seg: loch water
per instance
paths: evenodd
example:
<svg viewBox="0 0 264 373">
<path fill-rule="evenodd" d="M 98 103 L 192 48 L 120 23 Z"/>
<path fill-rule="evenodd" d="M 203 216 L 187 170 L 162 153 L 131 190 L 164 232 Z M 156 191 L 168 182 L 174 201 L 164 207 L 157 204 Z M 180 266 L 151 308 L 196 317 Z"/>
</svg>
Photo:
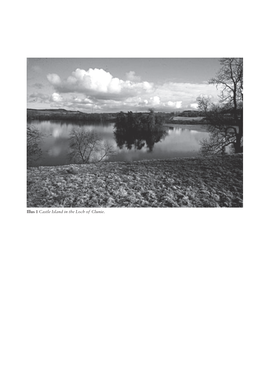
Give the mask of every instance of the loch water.
<svg viewBox="0 0 264 373">
<path fill-rule="evenodd" d="M 68 122 L 54 121 L 33 121 L 29 124 L 39 131 L 42 140 L 39 143 L 42 153 L 41 158 L 33 162 L 31 166 L 40 166 L 63 165 L 72 163 L 69 158 L 70 142 L 70 138 L 72 130 L 82 128 L 86 131 L 95 132 L 101 140 L 111 145 L 116 154 L 108 156 L 104 161 L 131 161 L 149 159 L 166 159 L 178 157 L 193 157 L 198 155 L 201 140 L 208 138 L 209 134 L 206 129 L 199 125 L 173 124 L 165 124 L 162 129 L 163 133 L 159 136 L 152 136 L 151 134 L 144 138 L 129 138 L 130 134 L 122 136 L 115 134 L 115 130 L 114 123 L 97 123 L 81 124 Z"/>
</svg>

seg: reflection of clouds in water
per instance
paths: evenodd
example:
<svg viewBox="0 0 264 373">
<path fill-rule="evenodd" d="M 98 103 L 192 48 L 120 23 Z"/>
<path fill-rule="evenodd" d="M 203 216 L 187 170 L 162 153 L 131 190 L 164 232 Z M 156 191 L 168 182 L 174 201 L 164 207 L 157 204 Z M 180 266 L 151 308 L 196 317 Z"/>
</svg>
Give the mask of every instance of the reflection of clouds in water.
<svg viewBox="0 0 264 373">
<path fill-rule="evenodd" d="M 62 164 L 67 164 L 67 158 L 69 150 L 69 140 L 72 129 L 77 128 L 84 128 L 85 131 L 95 132 L 104 143 L 108 143 L 115 150 L 115 155 L 105 158 L 109 160 L 131 161 L 143 159 L 176 157 L 189 155 L 193 156 L 200 148 L 200 141 L 209 136 L 205 129 L 197 125 L 183 126 L 179 125 L 167 126 L 168 135 L 159 142 L 155 143 L 152 152 L 149 152 L 146 144 L 139 150 L 134 148 L 133 143 L 131 150 L 127 149 L 125 144 L 121 150 L 117 145 L 114 134 L 114 127 L 111 122 L 107 125 L 93 124 L 82 125 L 66 123 L 56 123 L 48 121 L 35 123 L 37 128 L 45 135 L 42 145 L 43 155 L 43 164 L 47 165 Z M 98 152 L 95 157 L 101 156 Z"/>
<path fill-rule="evenodd" d="M 182 129 L 180 128 L 175 128 L 173 132 L 174 134 L 178 136 L 182 134 Z"/>
<path fill-rule="evenodd" d="M 72 125 L 61 125 L 59 126 L 55 124 L 54 126 L 54 123 L 51 129 L 53 138 L 54 137 L 57 138 L 69 138 L 69 135 L 73 127 Z"/>
<path fill-rule="evenodd" d="M 49 121 L 44 121 L 37 124 L 41 132 L 47 136 L 51 136 L 55 138 L 68 138 L 73 126 L 72 124 L 62 124 L 56 123 Z"/>
<path fill-rule="evenodd" d="M 56 157 L 60 154 L 62 150 L 60 146 L 53 146 L 50 150 L 49 148 L 48 155 L 52 157 Z"/>
<path fill-rule="evenodd" d="M 56 138 L 59 137 L 61 137 L 62 133 L 62 130 L 59 128 L 54 128 L 52 132 L 52 136 Z"/>
<path fill-rule="evenodd" d="M 171 131 L 167 137 L 161 142 L 155 144 L 154 151 L 158 152 L 160 151 L 168 153 L 182 151 L 186 152 L 191 151 L 198 151 L 200 148 L 200 141 L 203 139 L 208 137 L 208 133 L 204 132 L 200 132 L 193 130 L 183 129 L 179 128 L 175 128 L 175 129 Z"/>
</svg>

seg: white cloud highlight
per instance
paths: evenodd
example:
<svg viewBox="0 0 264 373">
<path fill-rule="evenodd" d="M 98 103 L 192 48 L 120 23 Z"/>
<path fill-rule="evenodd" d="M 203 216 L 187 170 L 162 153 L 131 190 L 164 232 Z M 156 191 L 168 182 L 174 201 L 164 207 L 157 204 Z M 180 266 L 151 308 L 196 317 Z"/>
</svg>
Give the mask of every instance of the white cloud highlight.
<svg viewBox="0 0 264 373">
<path fill-rule="evenodd" d="M 160 97 L 156 96 L 150 98 L 150 103 L 155 106 L 155 105 L 159 105 L 160 103 Z"/>
<path fill-rule="evenodd" d="M 175 101 L 177 102 L 168 101 L 167 103 L 167 107 L 168 105 L 169 107 L 178 109 L 182 107 L 182 101 Z"/>
<path fill-rule="evenodd" d="M 66 92 L 70 92 L 83 93 L 96 98 L 107 99 L 120 98 L 121 101 L 125 98 L 134 96 L 150 92 L 153 88 L 153 84 L 148 82 L 135 82 L 128 80 L 125 81 L 116 77 L 114 77 L 108 72 L 102 69 L 90 69 L 86 71 L 79 68 L 72 72 L 72 74 L 65 80 L 63 82 L 57 74 L 48 74 L 47 78 L 57 92 L 61 93 Z M 132 79 L 137 77 L 132 74 Z"/>
<path fill-rule="evenodd" d="M 52 96 L 52 100 L 55 102 L 62 102 L 63 100 L 62 96 L 61 95 L 57 93 L 53 93 Z"/>
</svg>

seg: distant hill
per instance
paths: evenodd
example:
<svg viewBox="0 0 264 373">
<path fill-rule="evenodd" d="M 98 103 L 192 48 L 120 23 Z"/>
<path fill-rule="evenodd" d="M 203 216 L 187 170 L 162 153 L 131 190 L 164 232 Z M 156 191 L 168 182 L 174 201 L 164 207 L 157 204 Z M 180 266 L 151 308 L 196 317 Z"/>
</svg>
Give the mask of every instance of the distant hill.
<svg viewBox="0 0 264 373">
<path fill-rule="evenodd" d="M 112 113 L 85 113 L 78 111 L 73 111 L 62 109 L 40 109 L 42 110 L 34 109 L 27 109 L 27 120 L 61 120 L 88 121 L 97 122 L 112 121 L 116 119 L 116 115 Z"/>
</svg>

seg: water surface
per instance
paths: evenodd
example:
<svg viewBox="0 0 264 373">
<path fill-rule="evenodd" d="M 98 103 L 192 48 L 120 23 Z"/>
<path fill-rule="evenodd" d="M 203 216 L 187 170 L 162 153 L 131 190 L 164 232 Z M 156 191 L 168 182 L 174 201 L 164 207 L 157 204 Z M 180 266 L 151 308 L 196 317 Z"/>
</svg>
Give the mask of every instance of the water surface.
<svg viewBox="0 0 264 373">
<path fill-rule="evenodd" d="M 115 151 L 115 155 L 112 155 L 105 160 L 110 161 L 130 161 L 148 159 L 160 159 L 180 157 L 189 157 L 196 156 L 200 148 L 200 140 L 208 138 L 209 134 L 205 129 L 198 125 L 189 125 L 181 124 L 173 125 L 169 124 L 164 126 L 165 133 L 161 138 L 155 139 L 159 142 L 153 142 L 152 147 L 144 139 L 140 139 L 140 149 L 133 144 L 129 150 L 125 143 L 121 149 L 117 144 L 117 140 L 114 133 L 114 123 L 88 124 L 65 123 L 57 121 L 32 121 L 30 124 L 40 131 L 42 138 L 40 145 L 42 152 L 42 157 L 31 165 L 63 165 L 71 163 L 69 156 L 70 135 L 72 130 L 82 128 L 86 131 L 95 131 L 101 139 L 111 145 Z"/>
</svg>

